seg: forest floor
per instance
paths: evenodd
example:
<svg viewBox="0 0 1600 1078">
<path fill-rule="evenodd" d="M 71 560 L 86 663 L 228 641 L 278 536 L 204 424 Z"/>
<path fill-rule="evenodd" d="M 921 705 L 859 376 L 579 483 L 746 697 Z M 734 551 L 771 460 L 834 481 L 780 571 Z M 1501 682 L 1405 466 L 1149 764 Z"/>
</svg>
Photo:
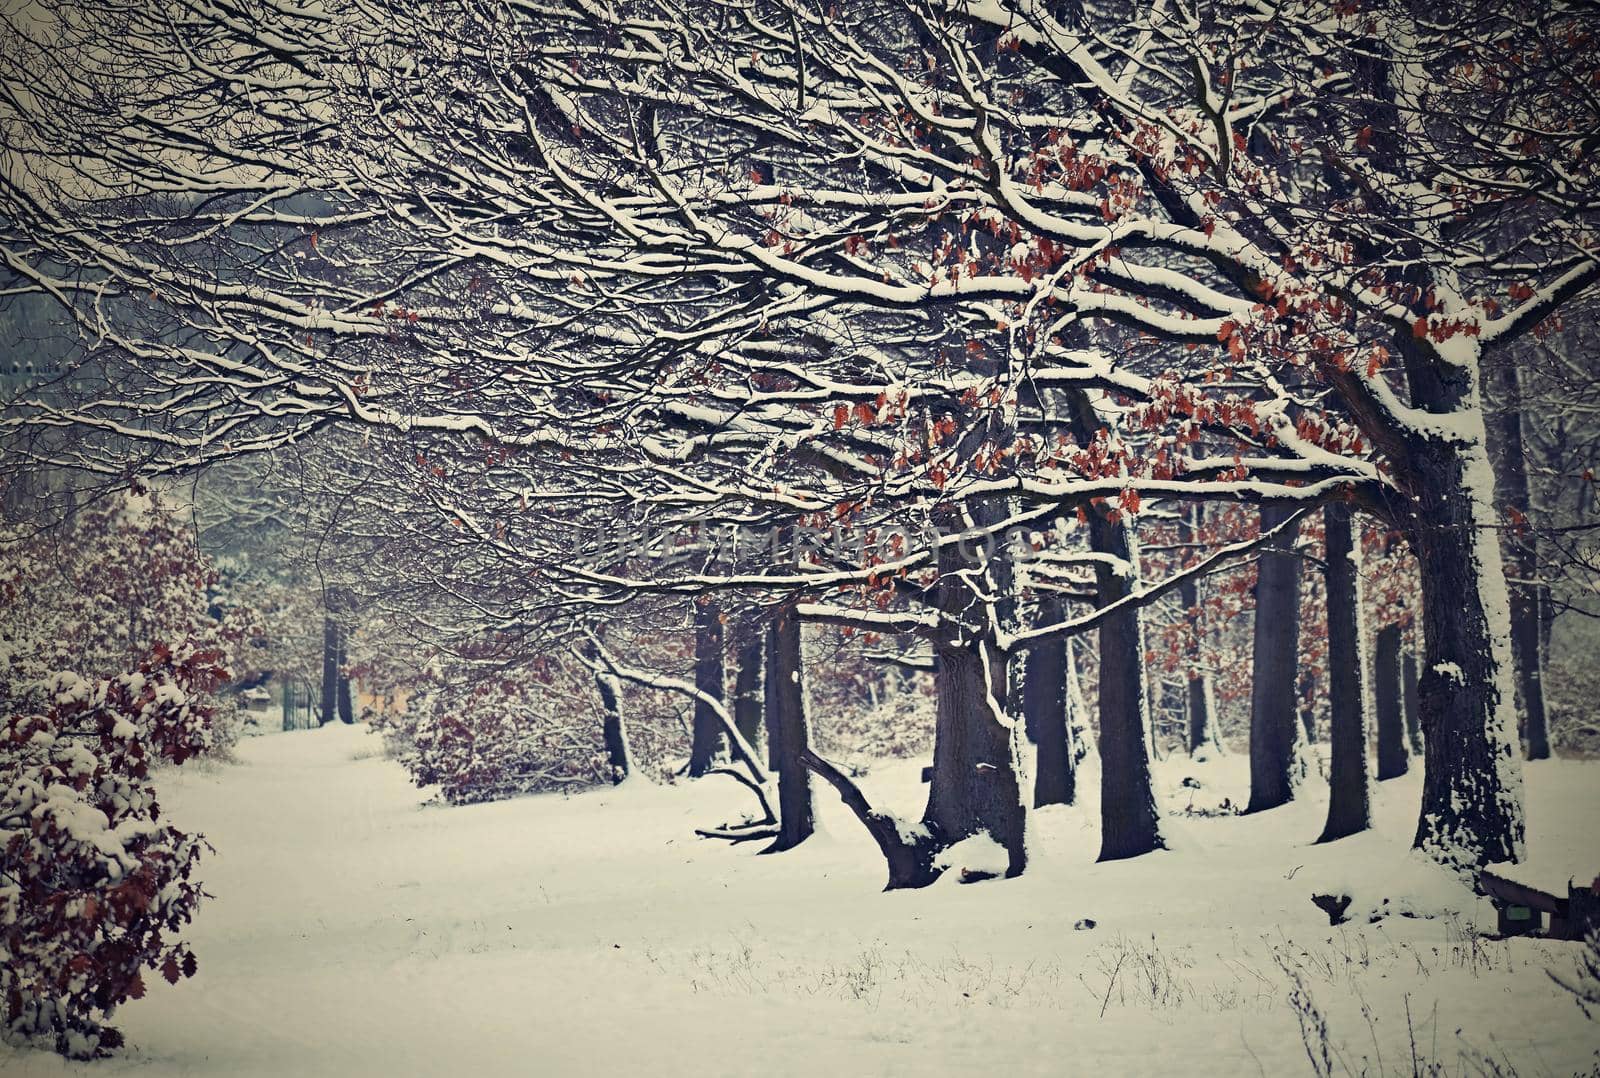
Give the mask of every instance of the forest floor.
<svg viewBox="0 0 1600 1078">
<path fill-rule="evenodd" d="M 1030 871 L 1019 880 L 960 885 L 948 877 L 926 891 L 886 893 L 876 849 L 827 788 L 818 789 L 822 832 L 781 857 L 693 837 L 693 829 L 739 816 L 749 797 L 727 778 L 536 797 L 460 809 L 429 805 L 363 727 L 248 738 L 236 763 L 163 775 L 164 805 L 174 823 L 203 832 L 216 848 L 201 872 L 211 894 L 190 933 L 201 971 L 173 988 L 153 977 L 150 993 L 115 1016 L 130 1043 L 116 1058 L 87 1066 L 0 1047 L 0 1073 L 174 1075 L 783 1075 L 1078 1074 L 1287 1075 L 1313 1072 L 1312 1056 L 1334 1074 L 1600 1074 L 1600 1030 L 1547 975 L 1575 968 L 1578 944 L 1481 938 L 1494 914 L 1406 856 L 1419 790 L 1415 774 L 1377 789 L 1375 832 L 1326 846 L 1312 846 L 1324 811 L 1318 796 L 1258 817 L 1169 817 L 1173 852 L 1097 865 L 1094 812 L 1060 807 L 1034 815 Z M 1553 760 L 1527 768 L 1534 860 L 1600 869 L 1600 764 Z M 1157 765 L 1169 812 L 1245 799 L 1246 761 L 1228 755 L 1206 764 L 1171 758 Z M 1314 889 L 1347 880 L 1367 881 L 1364 895 L 1459 913 L 1331 928 L 1309 899 Z M 863 781 L 870 793 L 913 815 L 923 794 L 914 762 L 892 762 Z"/>
</svg>

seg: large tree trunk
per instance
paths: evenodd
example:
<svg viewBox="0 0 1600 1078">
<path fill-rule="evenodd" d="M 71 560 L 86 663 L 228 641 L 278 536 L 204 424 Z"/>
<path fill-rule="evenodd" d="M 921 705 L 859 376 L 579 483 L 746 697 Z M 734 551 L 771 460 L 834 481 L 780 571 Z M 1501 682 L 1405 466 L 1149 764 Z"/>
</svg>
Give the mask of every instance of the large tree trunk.
<svg viewBox="0 0 1600 1078">
<path fill-rule="evenodd" d="M 324 613 L 320 710 L 318 718 L 319 725 L 333 720 L 336 714 L 339 671 L 339 632 L 337 624 L 330 614 Z"/>
<path fill-rule="evenodd" d="M 1402 630 L 1398 624 L 1382 626 L 1377 635 L 1374 650 L 1374 696 L 1377 731 L 1377 780 L 1382 781 L 1406 775 L 1409 762 L 1402 698 L 1401 642 Z"/>
<path fill-rule="evenodd" d="M 1500 439 L 1495 482 L 1502 502 L 1521 517 L 1502 536 L 1507 570 L 1513 579 L 1510 588 L 1510 636 L 1521 707 L 1521 731 L 1528 760 L 1549 758 L 1548 726 L 1542 684 L 1543 655 L 1541 625 L 1542 597 L 1537 580 L 1539 570 L 1536 534 L 1525 525 L 1530 509 L 1530 495 L 1522 433 L 1522 401 L 1519 366 L 1513 356 L 1501 355 L 1491 369 L 1499 407 L 1497 427 Z"/>
<path fill-rule="evenodd" d="M 1463 431 L 1467 441 L 1428 440 L 1414 456 L 1418 518 L 1413 534 L 1420 568 L 1425 653 L 1418 687 L 1420 720 L 1424 736 L 1423 800 L 1415 844 L 1443 862 L 1463 867 L 1521 859 L 1524 841 L 1521 768 L 1515 752 L 1516 726 L 1510 683 L 1512 668 L 1507 629 L 1510 611 L 1492 507 L 1492 472 L 1483 446 L 1481 420 L 1477 431 Z"/>
<path fill-rule="evenodd" d="M 1008 860 L 1007 877 L 1019 875 L 1025 867 L 1025 812 L 1020 790 L 1014 738 L 1017 732 L 1001 708 L 1007 670 L 1000 654 L 980 638 L 960 638 L 953 644 L 941 640 L 935 647 L 936 729 L 932 778 L 923 820 L 944 847 L 984 832 L 1006 849 Z"/>
<path fill-rule="evenodd" d="M 1206 752 L 1221 753 L 1222 747 L 1216 724 L 1214 693 L 1210 674 L 1203 669 L 1199 635 L 1197 631 L 1192 634 L 1187 646 L 1186 663 L 1186 749 L 1192 757 Z M 1200 620 L 1198 583 L 1192 577 L 1180 584 L 1179 593 L 1185 616 L 1193 620 Z M 1178 534 L 1180 543 L 1192 543 L 1202 508 L 1197 506 L 1179 513 Z M 1190 516 L 1195 516 L 1193 525 Z"/>
<path fill-rule="evenodd" d="M 695 603 L 695 633 L 694 678 L 696 687 L 699 692 L 719 701 L 724 699 L 723 632 L 720 610 L 714 602 Z M 691 778 L 705 775 L 726 752 L 726 740 L 721 723 L 715 712 L 705 701 L 697 699 L 694 704 L 691 745 L 688 773 Z"/>
<path fill-rule="evenodd" d="M 1073 804 L 1076 792 L 1076 764 L 1072 732 L 1074 721 L 1081 722 L 1081 717 L 1072 714 L 1072 703 L 1068 680 L 1073 675 L 1069 640 L 1057 634 L 1027 651 L 1024 658 L 1023 703 L 1026 724 L 1037 747 L 1034 783 L 1034 808 L 1055 804 Z M 1060 599 L 1052 595 L 1040 600 L 1038 615 L 1041 625 L 1060 621 L 1063 610 Z"/>
<path fill-rule="evenodd" d="M 1367 751 L 1368 730 L 1364 667 L 1366 651 L 1361 613 L 1359 543 L 1351 509 L 1347 504 L 1333 503 L 1324 507 L 1328 647 L 1330 778 L 1330 800 L 1326 824 L 1318 842 L 1330 842 L 1370 828 L 1370 796 Z"/>
<path fill-rule="evenodd" d="M 800 620 L 792 605 L 785 605 L 778 610 L 766 629 L 764 649 L 767 669 L 765 703 L 771 752 L 778 778 L 779 834 L 765 852 L 777 852 L 793 848 L 814 833 L 814 813 L 810 774 L 805 762 L 809 741 L 802 673 Z"/>
<path fill-rule="evenodd" d="M 928 800 L 919 827 L 908 827 L 905 821 L 874 808 L 850 778 L 809 750 L 802 755 L 806 766 L 829 782 L 876 840 L 885 857 L 890 875 L 886 889 L 923 887 L 935 881 L 944 870 L 936 865 L 937 854 L 970 837 L 985 834 L 1006 851 L 1006 877 L 1018 875 L 1026 868 L 1026 814 L 1020 791 L 1017 739 L 1022 736 L 1020 724 L 1011 722 L 1004 712 L 1002 698 L 1006 685 L 1006 663 L 991 641 L 961 618 L 972 613 L 974 599 L 950 546 L 940 552 L 941 579 L 938 606 L 948 619 L 934 644 L 936 730 Z M 975 872 L 963 880 L 983 878 Z"/>
<path fill-rule="evenodd" d="M 1290 529 L 1261 548 L 1255 598 L 1250 743 L 1251 790 L 1247 813 L 1275 808 L 1293 799 L 1298 778 L 1297 753 L 1300 736 L 1297 681 L 1300 561 L 1292 551 L 1296 530 Z M 1282 525 L 1294 513 L 1291 507 L 1269 505 L 1262 509 L 1260 527 L 1265 532 Z"/>
</svg>

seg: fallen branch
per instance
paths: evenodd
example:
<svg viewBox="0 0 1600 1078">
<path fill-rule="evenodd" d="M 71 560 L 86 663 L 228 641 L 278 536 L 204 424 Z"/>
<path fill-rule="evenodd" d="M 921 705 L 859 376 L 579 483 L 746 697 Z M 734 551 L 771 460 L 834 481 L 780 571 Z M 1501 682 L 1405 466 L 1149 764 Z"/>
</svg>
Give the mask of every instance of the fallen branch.
<svg viewBox="0 0 1600 1078">
<path fill-rule="evenodd" d="M 908 838 L 898 818 L 874 809 L 858 786 L 838 768 L 808 748 L 801 753 L 800 759 L 806 767 L 834 787 L 843 802 L 864 825 L 877 843 L 888 864 L 889 880 L 885 889 L 924 887 L 932 883 L 941 873 L 933 865 L 934 856 L 943 846 L 931 824 L 923 823 L 913 832 L 914 837 Z"/>
</svg>

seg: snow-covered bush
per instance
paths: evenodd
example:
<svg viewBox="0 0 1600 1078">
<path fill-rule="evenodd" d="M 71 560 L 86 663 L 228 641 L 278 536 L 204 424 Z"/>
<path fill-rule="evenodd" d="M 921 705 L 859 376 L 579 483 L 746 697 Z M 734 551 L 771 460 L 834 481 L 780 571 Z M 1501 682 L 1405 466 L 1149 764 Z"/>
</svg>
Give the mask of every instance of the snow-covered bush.
<svg viewBox="0 0 1600 1078">
<path fill-rule="evenodd" d="M 147 491 L 133 489 L 76 512 L 65 525 L 47 531 L 0 530 L 0 605 L 13 615 L 0 619 L 0 712 L 13 712 L 41 701 L 23 697 L 38 690 L 57 670 L 70 669 L 87 678 L 107 678 L 138 667 L 158 643 L 174 650 L 213 651 L 225 656 L 232 677 L 248 673 L 237 668 L 248 649 L 241 645 L 257 635 L 250 607 L 219 591 L 219 576 L 210 560 L 201 553 L 184 521 Z M 215 711 L 215 701 L 207 701 L 207 712 Z"/>
<path fill-rule="evenodd" d="M 57 529 L 0 532 L 0 711 L 0 1025 L 7 1040 L 45 1045 L 77 1058 L 104 1054 L 120 1044 L 120 1035 L 102 1024 L 119 1004 L 144 994 L 143 970 L 158 970 L 171 982 L 193 972 L 195 959 L 175 935 L 202 894 L 191 874 L 205 843 L 162 822 L 151 778 L 152 767 L 226 749 L 235 727 L 233 702 L 220 693 L 250 631 L 249 609 L 219 593 L 217 575 L 180 519 L 146 491 L 135 489 L 81 510 Z"/>
<path fill-rule="evenodd" d="M 42 707 L 12 713 L 0 728 L 0 1009 L 6 1041 L 47 1046 L 76 1059 L 104 1055 L 121 1044 L 121 1034 L 102 1024 L 121 1003 L 144 995 L 144 970 L 158 970 L 170 983 L 195 972 L 195 957 L 175 936 L 203 895 L 192 874 L 205 843 L 162 822 L 149 771 L 157 760 L 179 763 L 211 746 L 210 694 L 225 676 L 218 651 L 191 651 L 178 655 L 159 645 L 136 671 L 95 681 L 72 674 L 54 674 L 37 686 Z"/>
<path fill-rule="evenodd" d="M 373 726 L 384 733 L 393 755 L 406 767 L 419 787 L 435 787 L 452 804 L 476 803 L 531 793 L 609 783 L 614 777 L 603 734 L 605 714 L 592 670 L 567 654 L 555 654 L 508 663 L 490 663 L 438 656 L 415 660 L 403 681 L 392 683 L 393 675 L 375 678 L 372 686 L 380 695 L 404 699 L 403 706 L 382 710 L 369 717 Z M 687 701 L 677 694 L 630 685 L 624 690 L 623 719 L 633 764 L 640 775 L 667 775 L 682 762 L 688 752 Z M 638 645 L 655 658 L 663 648 L 647 643 Z"/>
<path fill-rule="evenodd" d="M 419 785 L 438 785 L 447 801 L 458 804 L 497 799 L 535 791 L 598 783 L 607 779 L 599 722 L 577 724 L 533 690 L 538 683 L 531 671 L 512 676 L 443 679 L 413 696 L 408 706 L 410 751 L 401 757 Z"/>
</svg>

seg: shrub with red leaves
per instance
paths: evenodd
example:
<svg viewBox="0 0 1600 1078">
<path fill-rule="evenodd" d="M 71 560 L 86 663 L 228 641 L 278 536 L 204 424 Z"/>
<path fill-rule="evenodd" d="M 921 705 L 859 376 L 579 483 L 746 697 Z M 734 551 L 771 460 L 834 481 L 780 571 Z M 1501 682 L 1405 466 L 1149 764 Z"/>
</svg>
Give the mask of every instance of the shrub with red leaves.
<svg viewBox="0 0 1600 1078">
<path fill-rule="evenodd" d="M 75 1059 L 105 1055 L 122 1043 L 120 1033 L 102 1024 L 122 1002 L 144 995 L 146 969 L 174 982 L 195 972 L 195 957 L 176 937 L 204 894 L 192 874 L 206 843 L 162 822 L 149 771 L 157 761 L 180 762 L 208 747 L 211 735 L 211 691 L 225 676 L 216 650 L 176 654 L 158 645 L 136 671 L 94 682 L 72 674 L 57 674 L 42 683 L 43 706 L 9 716 L 0 727 L 0 1012 L 6 1041 L 48 1047 Z"/>
</svg>

